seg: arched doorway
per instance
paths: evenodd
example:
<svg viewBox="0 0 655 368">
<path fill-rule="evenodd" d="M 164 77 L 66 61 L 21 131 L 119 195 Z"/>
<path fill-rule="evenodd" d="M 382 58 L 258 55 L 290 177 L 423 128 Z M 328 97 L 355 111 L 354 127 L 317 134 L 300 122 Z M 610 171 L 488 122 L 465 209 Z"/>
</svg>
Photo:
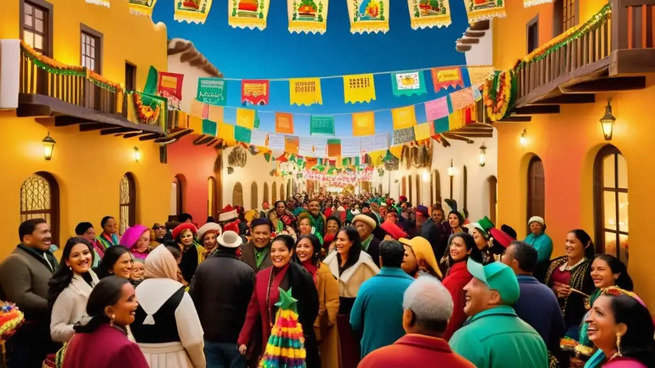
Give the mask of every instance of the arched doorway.
<svg viewBox="0 0 655 368">
<path fill-rule="evenodd" d="M 614 255 L 627 265 L 628 261 L 628 238 L 629 232 L 628 209 L 629 202 L 628 195 L 628 181 L 627 162 L 619 150 L 614 145 L 606 145 L 597 153 L 594 163 L 593 177 L 594 185 L 594 213 L 596 252 Z"/>
<path fill-rule="evenodd" d="M 208 193 L 207 212 L 208 216 L 217 216 L 218 210 L 218 203 L 217 198 L 218 200 L 217 189 L 217 180 L 212 176 L 208 178 L 207 184 L 208 188 Z"/>
<path fill-rule="evenodd" d="M 285 200 L 285 187 L 283 183 L 281 183 L 280 186 L 280 200 Z"/>
<path fill-rule="evenodd" d="M 50 173 L 44 172 L 38 172 L 28 177 L 22 184 L 20 194 L 20 212 L 21 222 L 31 219 L 39 218 L 43 218 L 50 224 L 51 228 L 52 244 L 60 245 L 59 240 L 60 217 L 59 198 L 59 188 L 55 178 Z"/>
<path fill-rule="evenodd" d="M 273 181 L 271 193 L 272 195 L 272 201 L 274 204 L 277 200 L 277 183 Z"/>
<path fill-rule="evenodd" d="M 259 207 L 258 194 L 258 187 L 257 183 L 253 181 L 251 185 L 251 209 L 256 209 L 261 207 Z"/>
<path fill-rule="evenodd" d="M 545 175 L 542 161 L 539 157 L 535 155 L 530 160 L 528 168 L 528 188 L 527 192 L 528 196 L 527 201 L 527 219 L 533 216 L 539 216 L 545 219 Z"/>
<path fill-rule="evenodd" d="M 433 188 L 435 195 L 434 199 L 434 203 L 438 204 L 441 208 L 442 203 L 441 188 L 440 174 L 438 170 L 434 170 L 433 173 Z"/>
<path fill-rule="evenodd" d="M 412 174 L 408 175 L 408 184 L 409 188 L 408 201 L 412 203 L 412 204 L 416 203 L 414 202 L 413 193 L 413 188 L 412 177 L 411 175 Z"/>
<path fill-rule="evenodd" d="M 421 192 L 421 188 L 422 182 L 420 179 L 419 173 L 415 175 L 416 187 L 416 196 L 414 206 L 416 206 L 420 204 L 422 204 Z"/>
<path fill-rule="evenodd" d="M 232 201 L 232 206 L 236 206 L 243 207 L 243 190 L 242 186 L 240 182 L 237 182 L 234 186 L 233 190 Z"/>
<path fill-rule="evenodd" d="M 497 209 L 497 178 L 494 176 L 490 176 L 487 180 L 489 195 L 489 217 L 492 223 L 496 223 Z"/>
<path fill-rule="evenodd" d="M 402 196 L 406 195 L 407 191 L 406 182 L 406 178 L 404 175 L 402 178 L 401 193 L 399 193 L 399 197 Z"/>
<path fill-rule="evenodd" d="M 119 215 L 119 234 L 123 234 L 128 227 L 136 225 L 136 187 L 133 174 L 128 172 L 120 179 L 120 192 Z"/>
<path fill-rule="evenodd" d="M 183 175 L 179 174 L 174 177 L 171 188 L 170 216 L 177 216 L 184 212 L 184 203 L 185 179 Z"/>
<path fill-rule="evenodd" d="M 268 183 L 265 182 L 264 184 L 263 191 L 263 202 L 269 202 L 269 188 Z M 270 203 L 268 204 L 272 206 L 272 203 Z"/>
</svg>

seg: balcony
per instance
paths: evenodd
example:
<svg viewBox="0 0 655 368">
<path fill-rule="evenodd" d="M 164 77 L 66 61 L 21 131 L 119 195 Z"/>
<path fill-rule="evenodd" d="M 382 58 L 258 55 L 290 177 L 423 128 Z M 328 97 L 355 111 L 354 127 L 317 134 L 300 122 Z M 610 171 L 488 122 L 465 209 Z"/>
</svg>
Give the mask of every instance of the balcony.
<svg viewBox="0 0 655 368">
<path fill-rule="evenodd" d="M 602 92 L 641 89 L 647 87 L 645 74 L 655 72 L 655 0 L 611 0 L 609 4 L 587 22 L 569 30 L 520 60 L 512 71 L 517 85 L 513 114 L 518 115 L 528 115 L 538 113 L 559 113 L 559 104 L 568 103 L 590 103 L 595 101 L 595 93 Z M 529 115 L 522 120 L 520 116 L 509 116 L 503 120 L 529 121 Z M 532 105 L 554 105 L 552 106 L 530 106 Z"/>
<path fill-rule="evenodd" d="M 80 132 L 99 130 L 101 135 L 112 135 L 128 138 L 139 136 L 140 140 L 160 139 L 167 131 L 167 107 L 165 99 L 133 91 L 124 91 L 121 85 L 108 80 L 84 67 L 66 65 L 33 50 L 30 46 L 19 40 L 0 40 L 0 109 L 16 109 L 17 117 L 32 117 L 38 120 L 45 118 L 54 119 L 55 126 L 79 125 Z"/>
</svg>

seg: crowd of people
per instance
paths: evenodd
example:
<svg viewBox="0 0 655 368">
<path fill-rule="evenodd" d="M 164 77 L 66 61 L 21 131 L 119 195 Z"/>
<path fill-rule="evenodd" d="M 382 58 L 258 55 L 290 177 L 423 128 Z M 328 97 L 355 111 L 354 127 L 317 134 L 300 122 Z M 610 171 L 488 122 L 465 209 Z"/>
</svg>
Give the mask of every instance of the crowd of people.
<svg viewBox="0 0 655 368">
<path fill-rule="evenodd" d="M 229 205 L 199 227 L 190 215 L 182 214 L 173 222 L 131 226 L 119 237 L 117 221 L 109 215 L 101 220 L 98 235 L 91 222 L 80 223 L 62 248 L 52 245 L 50 226 L 44 219 L 30 219 L 19 225 L 20 244 L 0 263 L 0 299 L 13 303 L 24 313 L 25 321 L 5 343 L 8 368 L 56 367 L 147 368 L 228 367 L 239 368 L 263 366 L 262 356 L 273 331 L 282 291 L 293 296 L 303 337 L 303 366 L 310 368 L 434 367 L 523 368 L 636 368 L 655 367 L 654 323 L 645 304 L 633 291 L 633 284 L 624 263 L 608 254 L 596 254 L 591 237 L 582 229 L 567 233 L 563 256 L 552 259 L 553 246 L 542 217 L 529 218 L 530 234 L 521 242 L 510 225 L 497 226 L 486 217 L 471 223 L 465 210 L 459 212 L 456 201 L 447 200 L 448 216 L 441 204 L 412 206 L 403 195 L 397 199 L 371 194 L 297 194 L 287 200 L 249 210 Z"/>
</svg>

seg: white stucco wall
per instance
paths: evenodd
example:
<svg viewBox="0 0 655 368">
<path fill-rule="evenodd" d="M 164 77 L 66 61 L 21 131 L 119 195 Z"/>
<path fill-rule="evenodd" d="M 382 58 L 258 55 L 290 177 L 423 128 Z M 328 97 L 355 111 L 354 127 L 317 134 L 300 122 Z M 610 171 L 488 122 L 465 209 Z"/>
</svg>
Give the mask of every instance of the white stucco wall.
<svg viewBox="0 0 655 368">
<path fill-rule="evenodd" d="M 378 188 L 381 183 L 384 193 L 389 192 L 392 197 L 397 199 L 401 195 L 407 196 L 414 205 L 422 204 L 430 207 L 430 191 L 436 191 L 436 186 L 430 187 L 430 174 L 435 170 L 439 171 L 442 200 L 450 197 L 450 182 L 448 172 L 448 168 L 452 159 L 457 174 L 453 177 L 453 196 L 461 208 L 463 204 L 464 192 L 463 167 L 467 167 L 467 208 L 470 220 L 475 221 L 491 214 L 490 202 L 490 191 L 488 178 L 492 176 L 497 177 L 497 134 L 494 128 L 494 134 L 493 138 L 477 139 L 472 145 L 461 141 L 449 140 L 451 146 L 446 148 L 434 141 L 435 146 L 433 150 L 432 165 L 431 169 L 426 168 L 406 170 L 402 169 L 391 172 L 386 170 L 382 178 L 375 172 L 373 182 L 374 188 Z M 412 176 L 413 198 L 409 198 L 409 183 L 408 179 L 406 193 L 401 193 L 402 187 L 402 178 Z M 486 163 L 484 167 L 479 166 L 479 155 L 482 142 L 487 147 L 486 154 Z M 421 198 L 416 198 L 416 189 L 419 184 Z M 446 210 L 450 210 L 445 202 L 441 202 Z M 419 178 L 417 185 L 416 174 Z M 433 196 L 436 201 L 436 192 Z"/>
<path fill-rule="evenodd" d="M 492 28 L 488 29 L 490 30 L 485 31 L 485 36 L 482 37 L 479 44 L 474 44 L 470 51 L 466 52 L 465 54 L 467 65 L 482 65 L 484 66 L 493 65 L 493 41 Z"/>
</svg>

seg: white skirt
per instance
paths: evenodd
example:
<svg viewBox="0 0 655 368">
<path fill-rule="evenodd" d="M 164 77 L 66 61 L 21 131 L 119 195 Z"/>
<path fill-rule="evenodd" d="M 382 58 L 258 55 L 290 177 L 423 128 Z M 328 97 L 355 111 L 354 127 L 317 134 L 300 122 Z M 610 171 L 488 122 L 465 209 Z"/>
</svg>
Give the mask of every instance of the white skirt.
<svg viewBox="0 0 655 368">
<path fill-rule="evenodd" d="M 169 342 L 171 343 L 153 344 L 138 343 L 138 344 L 150 368 L 192 368 L 194 367 L 188 356 L 186 351 L 180 342 Z"/>
</svg>

